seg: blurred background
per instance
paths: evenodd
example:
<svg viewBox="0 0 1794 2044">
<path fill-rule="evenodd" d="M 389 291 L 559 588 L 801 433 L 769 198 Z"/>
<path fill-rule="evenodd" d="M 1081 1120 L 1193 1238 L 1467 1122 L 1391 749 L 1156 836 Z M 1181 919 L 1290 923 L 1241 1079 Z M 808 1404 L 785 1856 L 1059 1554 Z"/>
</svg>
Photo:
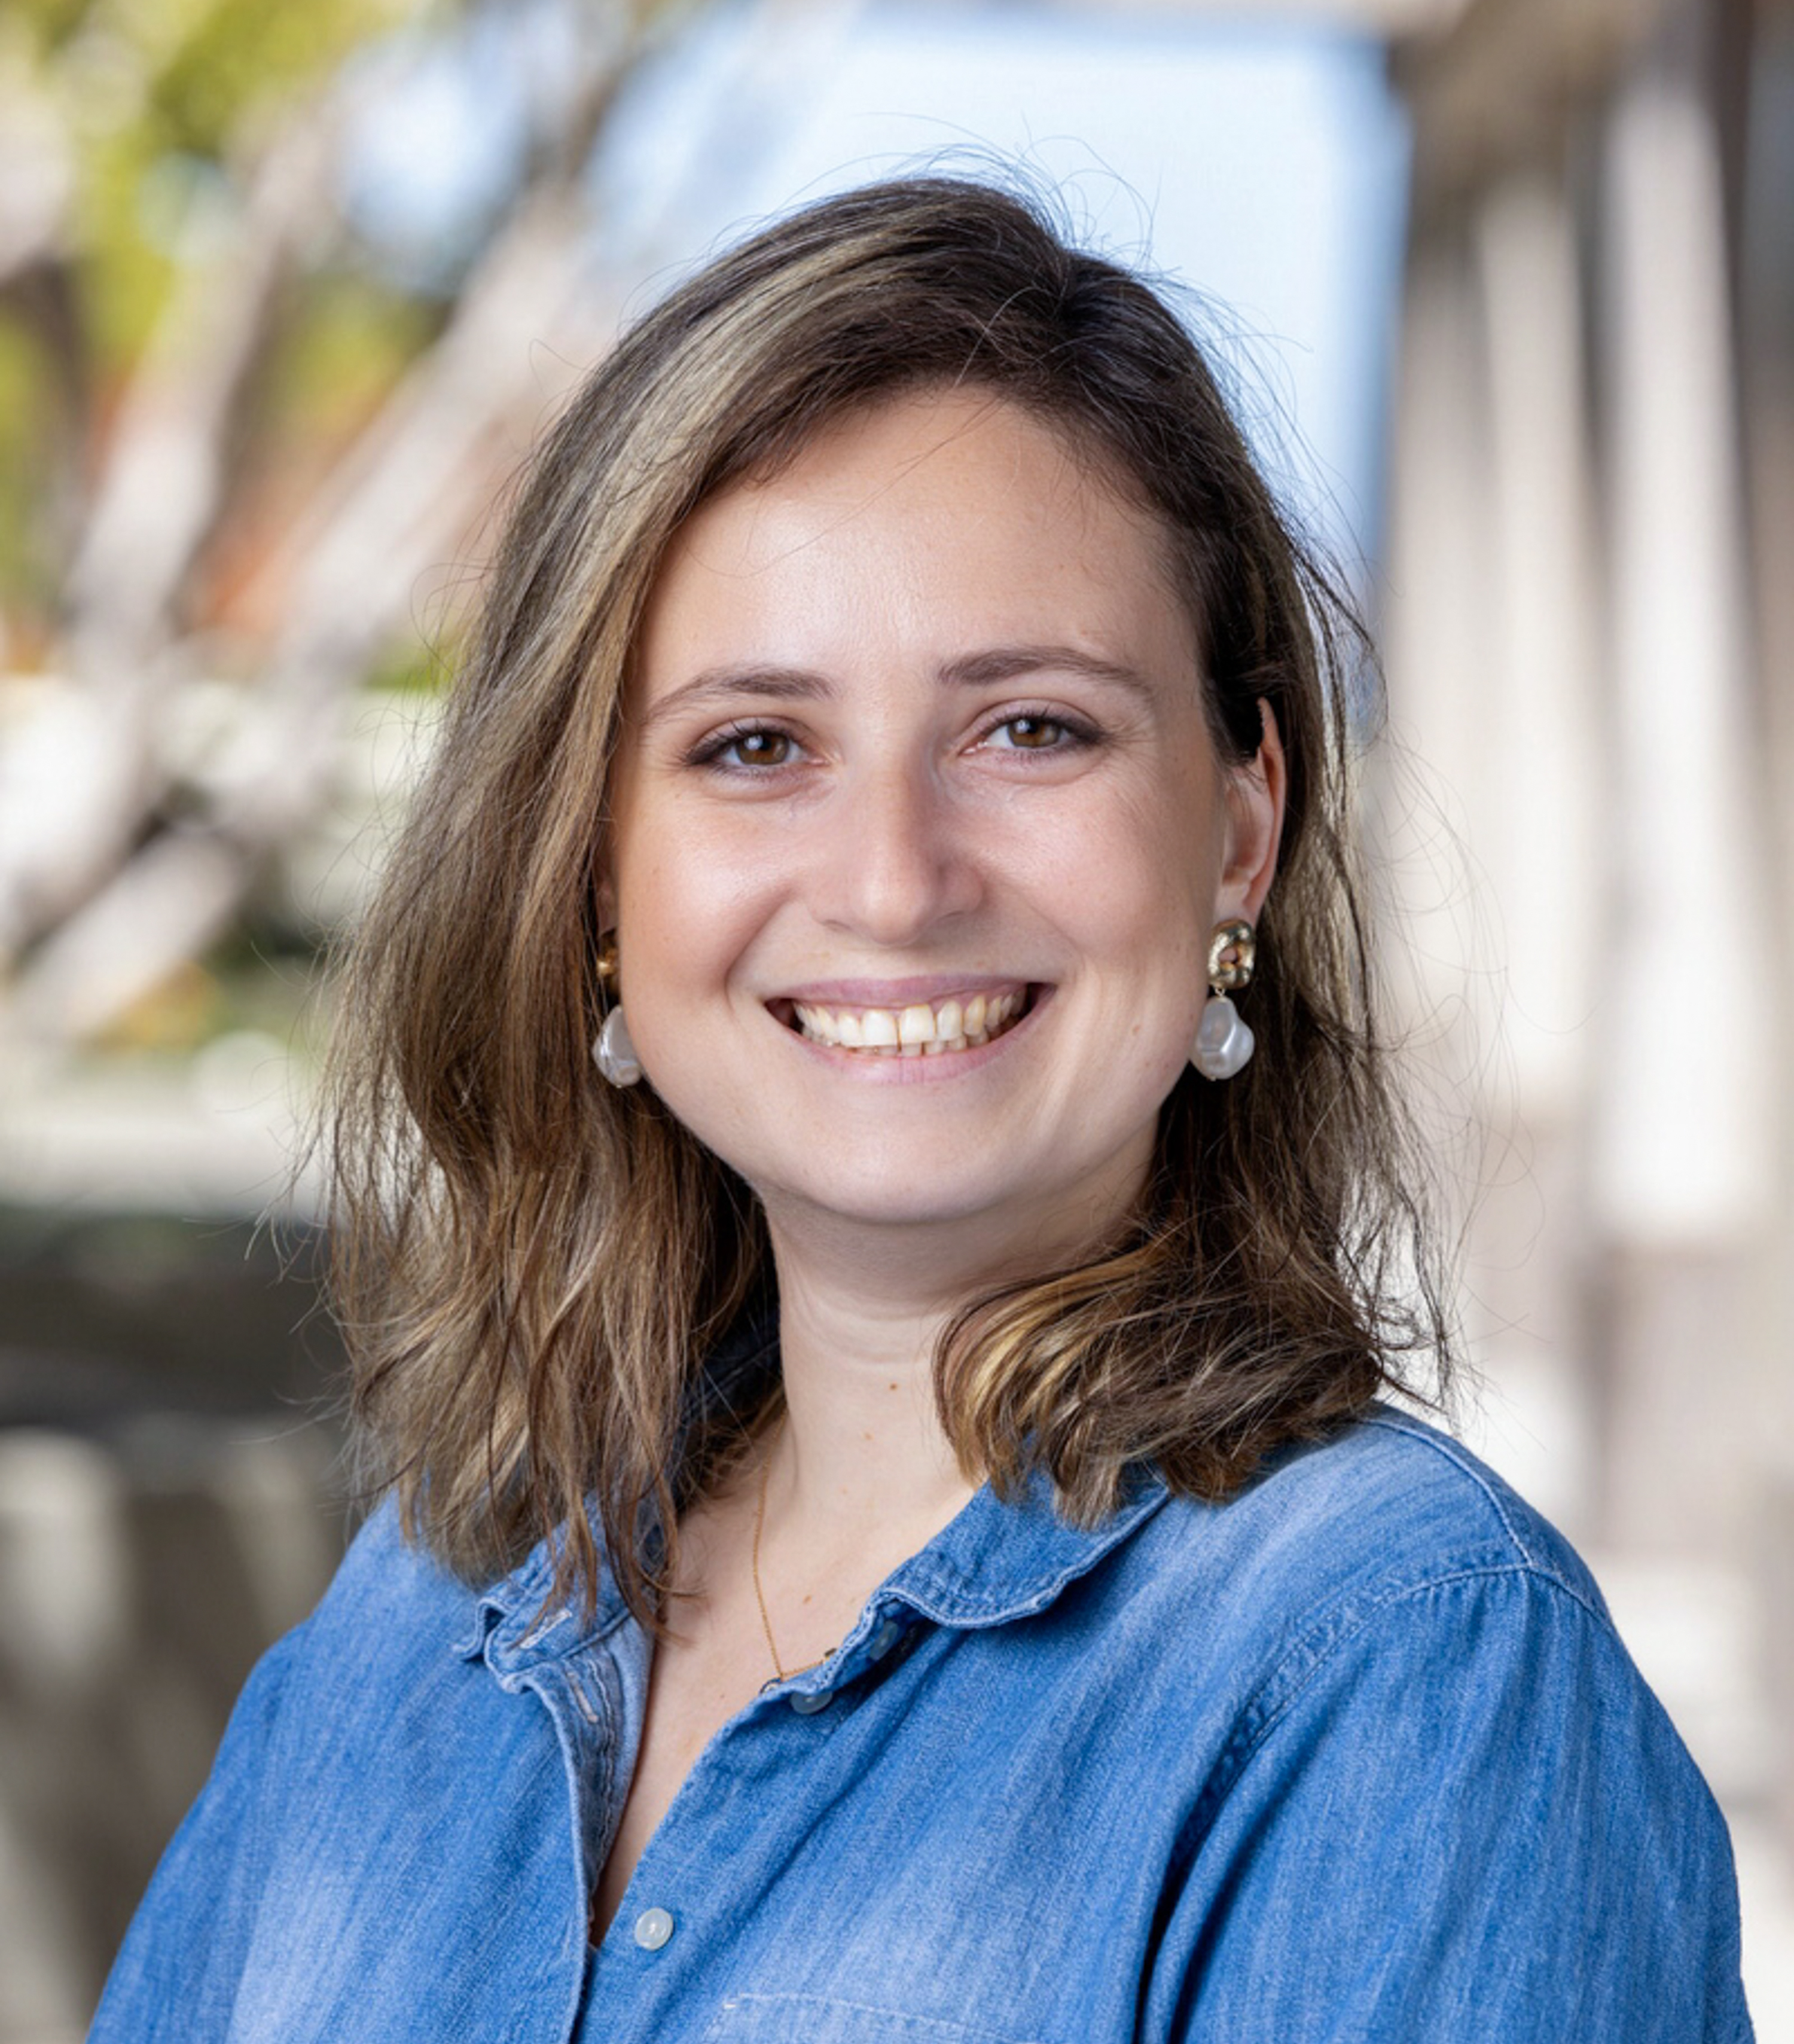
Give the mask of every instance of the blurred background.
<svg viewBox="0 0 1794 2044">
<path fill-rule="evenodd" d="M 1794 900 L 1794 0 L 0 0 L 0 2044 L 66 2044 L 82 2034 L 109 1956 L 255 1655 L 318 1594 L 355 1509 L 337 1466 L 336 1343 L 316 1296 L 313 1189 L 290 1170 L 328 1015 L 317 966 L 354 916 L 422 761 L 501 493 L 542 424 L 628 316 L 704 256 L 797 200 L 928 159 L 1047 182 L 1085 239 L 1180 279 L 1266 462 L 1362 596 L 1386 651 L 1391 728 L 1367 795 L 1391 932 L 1391 989 L 1467 1188 L 1465 1315 L 1480 1381 L 1462 1427 L 1588 1552 L 1625 1634 L 1727 1808 L 1744 1882 L 1746 1977 L 1763 2039 L 1794 2039 L 1794 1411 L 1788 991 Z"/>
</svg>

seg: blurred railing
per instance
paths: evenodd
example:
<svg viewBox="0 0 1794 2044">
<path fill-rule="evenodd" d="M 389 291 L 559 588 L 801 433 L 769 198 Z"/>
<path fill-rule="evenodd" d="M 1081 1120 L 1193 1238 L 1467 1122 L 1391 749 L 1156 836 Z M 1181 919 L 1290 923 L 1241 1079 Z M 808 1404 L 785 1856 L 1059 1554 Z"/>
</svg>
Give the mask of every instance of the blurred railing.
<svg viewBox="0 0 1794 2044">
<path fill-rule="evenodd" d="M 71 1217 L 0 1208 L 0 2037 L 8 2044 L 63 2044 L 83 2034 L 104 1974 L 157 1858 L 204 1777 L 232 1701 L 255 1658 L 316 1601 L 339 1557 L 349 1513 L 337 1481 L 335 1428 L 328 1412 L 338 1353 L 328 1320 L 308 1311 L 307 1288 L 245 1224 L 192 1228 L 158 1215 Z"/>
</svg>

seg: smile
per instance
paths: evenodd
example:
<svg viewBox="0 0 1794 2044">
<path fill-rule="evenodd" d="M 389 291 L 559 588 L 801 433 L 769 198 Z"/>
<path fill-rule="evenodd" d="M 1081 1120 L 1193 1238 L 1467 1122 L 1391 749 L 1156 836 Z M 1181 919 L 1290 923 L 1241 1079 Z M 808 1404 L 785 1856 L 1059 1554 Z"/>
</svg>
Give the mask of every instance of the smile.
<svg viewBox="0 0 1794 2044">
<path fill-rule="evenodd" d="M 935 1003 L 913 1002 L 900 1008 L 828 1006 L 805 1001 L 790 1004 L 788 1024 L 809 1041 L 874 1056 L 911 1058 L 937 1056 L 981 1047 L 1013 1027 L 1028 1006 L 1028 988 L 1020 984 L 1007 990 L 949 997 Z"/>
</svg>

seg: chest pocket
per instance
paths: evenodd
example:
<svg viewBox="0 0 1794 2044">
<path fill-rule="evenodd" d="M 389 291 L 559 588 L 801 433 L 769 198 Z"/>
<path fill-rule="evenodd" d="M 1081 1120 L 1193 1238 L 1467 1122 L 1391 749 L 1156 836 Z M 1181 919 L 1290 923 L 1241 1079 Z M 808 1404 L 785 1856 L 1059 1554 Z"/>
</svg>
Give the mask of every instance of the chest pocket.
<svg viewBox="0 0 1794 2044">
<path fill-rule="evenodd" d="M 946 2021 L 824 1997 L 810 1996 L 741 1994 L 728 1997 L 704 2037 L 704 2044 L 1035 2044 L 1035 2040 L 1024 2039 Z"/>
</svg>

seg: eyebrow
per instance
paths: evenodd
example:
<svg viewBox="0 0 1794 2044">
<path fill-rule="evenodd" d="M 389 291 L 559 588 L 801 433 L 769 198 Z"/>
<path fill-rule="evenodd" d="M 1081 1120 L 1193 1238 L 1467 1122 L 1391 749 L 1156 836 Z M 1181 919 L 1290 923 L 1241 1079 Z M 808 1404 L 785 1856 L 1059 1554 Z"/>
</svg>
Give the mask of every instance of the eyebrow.
<svg viewBox="0 0 1794 2044">
<path fill-rule="evenodd" d="M 1055 669 L 1116 686 L 1149 701 L 1154 694 L 1151 682 L 1136 670 L 1066 646 L 1029 644 L 994 647 L 947 661 L 936 670 L 935 680 L 943 686 L 985 686 Z M 822 673 L 805 668 L 755 664 L 708 668 L 651 706 L 643 715 L 641 729 L 650 731 L 673 715 L 706 701 L 746 697 L 774 701 L 822 700 L 835 694 L 834 684 Z"/>
</svg>

